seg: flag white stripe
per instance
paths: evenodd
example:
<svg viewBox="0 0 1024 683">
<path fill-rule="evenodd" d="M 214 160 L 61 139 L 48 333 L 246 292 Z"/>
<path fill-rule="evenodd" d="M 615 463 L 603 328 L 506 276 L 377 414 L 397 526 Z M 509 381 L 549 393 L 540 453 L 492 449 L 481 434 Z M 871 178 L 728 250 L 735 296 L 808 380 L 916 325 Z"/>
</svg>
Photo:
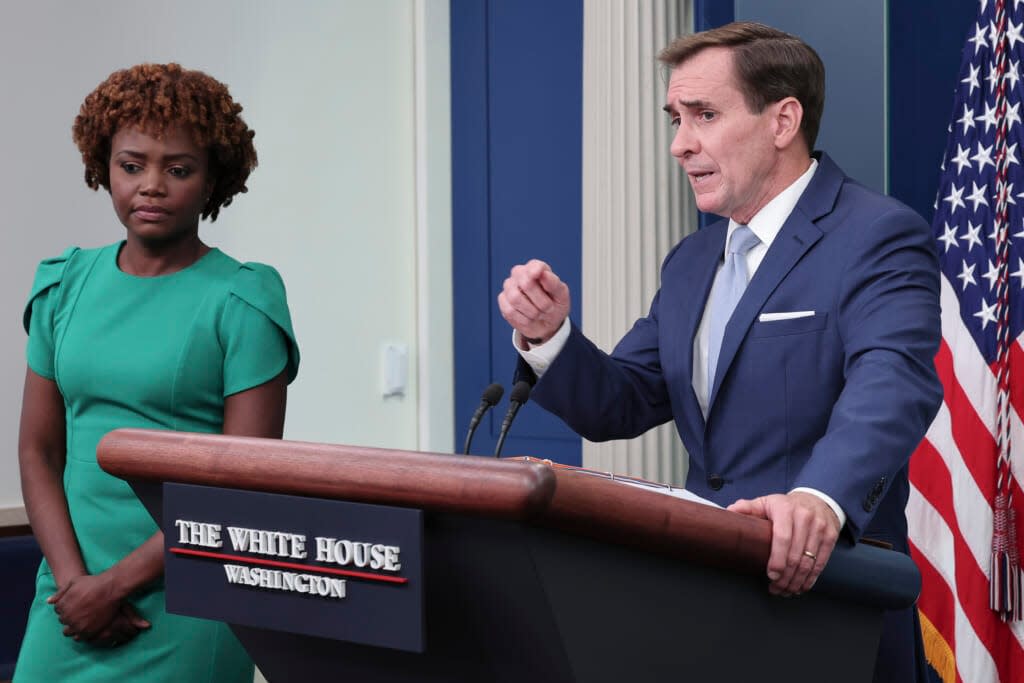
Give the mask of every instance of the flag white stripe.
<svg viewBox="0 0 1024 683">
<path fill-rule="evenodd" d="M 1011 410 L 1011 471 L 1016 481 L 1020 484 L 1024 475 L 1024 424 L 1016 410 Z M 1015 342 L 1021 349 L 1024 353 L 1024 345 L 1022 345 L 1022 337 L 1018 337 Z M 1016 372 L 1024 372 L 1024 369 L 1017 369 Z"/>
<path fill-rule="evenodd" d="M 945 520 L 929 501 L 915 486 L 911 485 L 907 508 L 908 521 L 917 529 L 922 530 L 912 540 L 922 554 L 941 577 L 955 596 L 957 592 L 955 576 L 955 544 L 953 534 Z"/>
<path fill-rule="evenodd" d="M 964 324 L 959 312 L 959 302 L 954 291 L 945 276 L 941 276 L 941 320 L 943 337 L 952 354 L 954 373 L 977 414 L 994 439 L 995 437 L 996 393 L 996 379 L 984 359 L 969 331 Z"/>
<path fill-rule="evenodd" d="M 992 510 L 964 462 L 952 436 L 949 409 L 943 402 L 927 434 L 926 438 L 940 456 L 949 472 L 954 493 L 953 510 L 956 517 L 955 521 L 978 569 L 988 578 L 990 572 L 989 561 L 993 528 Z M 935 530 L 928 523 L 913 520 L 908 503 L 908 524 L 911 538 L 919 549 L 930 548 L 940 541 L 934 537 Z M 1012 622 L 1011 629 L 1018 642 L 1024 649 L 1024 622 Z M 1014 428 L 1024 440 L 1024 426 L 1014 413 Z M 954 574 L 944 574 L 947 583 L 951 583 L 956 579 Z M 944 549 L 942 553 L 952 558 L 953 548 Z M 943 530 L 949 534 L 948 528 L 943 522 Z M 911 491 L 922 495 L 916 488 Z M 938 571 L 939 566 L 932 562 Z"/>
<path fill-rule="evenodd" d="M 971 626 L 969 621 L 961 606 L 961 602 L 958 598 L 955 604 L 956 640 L 956 658 L 957 669 L 963 682 L 976 682 L 983 683 L 987 681 L 998 683 L 999 678 L 995 663 L 990 653 Z"/>
<path fill-rule="evenodd" d="M 993 529 L 992 510 L 963 460 L 952 435 L 951 417 L 947 406 L 943 402 L 927 434 L 926 438 L 943 460 L 950 474 L 953 492 L 953 509 L 958 526 L 977 566 L 987 577 Z M 916 544 L 921 545 L 924 541 L 917 541 L 920 535 L 929 531 L 927 526 L 910 525 L 910 534 Z"/>
<path fill-rule="evenodd" d="M 953 534 L 940 514 L 916 488 L 911 486 L 907 509 L 908 519 L 914 528 L 927 531 L 915 543 L 921 555 L 943 579 L 953 596 L 955 604 L 954 632 L 957 667 L 963 681 L 973 683 L 986 683 L 999 681 L 995 663 L 990 653 L 978 636 L 960 605 L 961 601 L 955 579 L 955 546 Z M 980 598 L 987 601 L 987 595 Z M 978 600 L 979 595 L 972 598 Z"/>
</svg>

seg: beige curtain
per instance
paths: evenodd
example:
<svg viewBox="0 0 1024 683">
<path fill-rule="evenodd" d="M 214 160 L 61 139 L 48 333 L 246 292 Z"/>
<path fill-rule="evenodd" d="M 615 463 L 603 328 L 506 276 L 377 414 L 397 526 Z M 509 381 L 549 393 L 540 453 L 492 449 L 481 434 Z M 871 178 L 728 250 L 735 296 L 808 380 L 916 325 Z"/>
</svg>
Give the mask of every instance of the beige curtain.
<svg viewBox="0 0 1024 683">
<path fill-rule="evenodd" d="M 582 325 L 586 334 L 608 352 L 638 317 L 644 316 L 659 285 L 660 262 L 671 247 L 696 228 L 696 214 L 685 178 L 668 152 L 672 131 L 663 110 L 666 76 L 655 55 L 677 36 L 692 30 L 692 4 L 685 0 L 584 0 L 583 109 L 583 194 Z M 583 444 L 583 466 L 682 485 L 686 474 L 686 455 L 673 425 L 668 424 L 633 440 Z"/>
</svg>

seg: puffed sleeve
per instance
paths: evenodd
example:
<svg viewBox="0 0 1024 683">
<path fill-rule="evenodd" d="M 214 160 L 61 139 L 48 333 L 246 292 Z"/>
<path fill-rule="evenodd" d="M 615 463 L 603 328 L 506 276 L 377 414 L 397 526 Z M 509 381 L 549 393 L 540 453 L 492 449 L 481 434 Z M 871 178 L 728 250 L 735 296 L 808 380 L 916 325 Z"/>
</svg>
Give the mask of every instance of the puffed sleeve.
<svg viewBox="0 0 1024 683">
<path fill-rule="evenodd" d="M 37 269 L 30 294 L 23 315 L 23 325 L 29 336 L 26 354 L 29 367 L 39 375 L 52 380 L 55 376 L 54 365 L 55 342 L 54 327 L 54 314 L 59 300 L 60 288 L 67 264 L 78 249 L 77 247 L 70 247 L 59 256 L 41 261 Z"/>
<path fill-rule="evenodd" d="M 244 263 L 234 277 L 220 324 L 219 335 L 224 347 L 224 395 L 228 396 L 260 385 L 272 379 L 284 370 L 289 383 L 296 377 L 299 363 L 299 351 L 294 335 L 283 280 L 274 268 L 260 263 Z"/>
</svg>

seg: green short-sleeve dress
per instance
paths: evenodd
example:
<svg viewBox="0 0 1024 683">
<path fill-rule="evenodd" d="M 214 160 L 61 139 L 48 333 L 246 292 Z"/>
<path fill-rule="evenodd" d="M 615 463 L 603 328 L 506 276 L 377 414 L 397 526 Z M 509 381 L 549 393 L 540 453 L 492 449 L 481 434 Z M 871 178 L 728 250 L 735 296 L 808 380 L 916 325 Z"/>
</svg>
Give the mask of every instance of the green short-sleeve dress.
<svg viewBox="0 0 1024 683">
<path fill-rule="evenodd" d="M 122 272 L 116 264 L 122 242 L 96 250 L 71 249 L 40 264 L 23 321 L 29 334 L 27 354 L 31 370 L 56 382 L 66 403 L 67 453 L 64 483 L 71 519 L 89 573 L 96 574 L 110 567 L 156 532 L 156 525 L 125 482 L 99 469 L 95 451 L 101 437 L 114 428 L 131 427 L 213 433 L 222 432 L 225 397 L 257 386 L 286 371 L 289 382 L 296 376 L 299 360 L 282 280 L 273 268 L 256 263 L 240 263 L 214 248 L 188 268 L 162 277 L 135 277 Z M 136 681 L 187 681 L 191 683 L 251 683 L 254 665 L 227 626 L 217 622 L 166 614 L 161 581 L 130 597 L 137 609 L 153 626 L 117 648 L 96 647 L 65 637 L 53 608 L 45 602 L 57 589 L 45 559 L 37 575 L 37 589 L 15 671 L 16 683 Z"/>
</svg>

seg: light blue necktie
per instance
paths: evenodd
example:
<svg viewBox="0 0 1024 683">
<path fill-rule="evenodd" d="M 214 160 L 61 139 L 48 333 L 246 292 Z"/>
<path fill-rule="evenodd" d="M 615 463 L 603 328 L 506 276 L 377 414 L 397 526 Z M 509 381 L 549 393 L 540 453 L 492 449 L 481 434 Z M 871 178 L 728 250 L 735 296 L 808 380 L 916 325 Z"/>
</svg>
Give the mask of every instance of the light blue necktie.
<svg viewBox="0 0 1024 683">
<path fill-rule="evenodd" d="M 731 235 L 724 264 L 716 275 L 710 305 L 709 331 L 707 365 L 707 399 L 710 403 L 725 328 L 748 283 L 745 254 L 761 241 L 746 225 L 740 225 Z"/>
</svg>

